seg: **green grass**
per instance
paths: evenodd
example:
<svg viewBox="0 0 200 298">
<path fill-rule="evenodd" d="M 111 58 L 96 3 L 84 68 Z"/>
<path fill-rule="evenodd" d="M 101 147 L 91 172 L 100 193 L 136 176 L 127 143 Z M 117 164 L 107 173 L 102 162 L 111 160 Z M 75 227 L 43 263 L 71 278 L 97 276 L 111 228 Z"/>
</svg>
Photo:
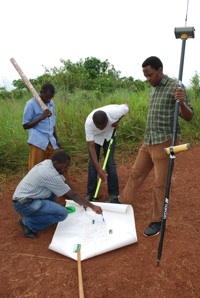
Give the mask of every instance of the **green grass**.
<svg viewBox="0 0 200 298">
<path fill-rule="evenodd" d="M 84 123 L 87 116 L 93 109 L 109 104 L 114 104 L 129 103 L 130 111 L 120 122 L 120 127 L 117 133 L 117 141 L 116 156 L 119 161 L 124 161 L 126 157 L 137 152 L 138 144 L 142 141 L 145 128 L 146 119 L 149 97 L 149 90 L 143 91 L 137 93 L 129 90 L 121 90 L 107 96 L 103 96 L 97 92 L 82 91 L 78 90 L 73 94 L 57 93 L 54 99 L 57 119 L 57 133 L 64 149 L 68 151 L 72 158 L 72 170 L 82 169 L 86 166 L 88 159 L 87 144 L 85 138 Z M 8 171 L 19 171 L 23 168 L 26 172 L 28 157 L 29 150 L 27 142 L 28 132 L 23 129 L 22 124 L 22 120 L 25 103 L 31 96 L 20 100 L 9 99 L 7 100 L 0 100 L 0 155 L 1 173 Z M 183 142 L 191 143 L 192 146 L 200 141 L 200 112 L 200 99 L 194 99 L 190 102 L 194 108 L 195 116 L 191 122 L 181 121 Z"/>
</svg>

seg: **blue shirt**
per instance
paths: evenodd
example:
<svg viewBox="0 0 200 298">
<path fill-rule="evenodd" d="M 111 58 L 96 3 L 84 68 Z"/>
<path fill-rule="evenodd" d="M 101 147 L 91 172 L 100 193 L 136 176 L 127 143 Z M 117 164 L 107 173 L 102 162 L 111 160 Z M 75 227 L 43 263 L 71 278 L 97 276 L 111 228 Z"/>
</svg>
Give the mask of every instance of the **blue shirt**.
<svg viewBox="0 0 200 298">
<path fill-rule="evenodd" d="M 51 111 L 52 115 L 51 117 L 47 117 L 47 118 L 41 121 L 36 125 L 33 128 L 29 129 L 29 137 L 27 143 L 31 144 L 44 150 L 46 149 L 50 141 L 54 149 L 58 148 L 54 134 L 53 136 L 56 120 L 56 118 L 54 110 L 54 104 L 52 100 L 51 99 L 50 103 L 46 104 L 48 109 Z M 23 116 L 23 124 L 25 124 L 29 122 L 34 120 L 42 115 L 43 111 L 39 104 L 35 98 L 32 98 L 26 103 Z"/>
</svg>

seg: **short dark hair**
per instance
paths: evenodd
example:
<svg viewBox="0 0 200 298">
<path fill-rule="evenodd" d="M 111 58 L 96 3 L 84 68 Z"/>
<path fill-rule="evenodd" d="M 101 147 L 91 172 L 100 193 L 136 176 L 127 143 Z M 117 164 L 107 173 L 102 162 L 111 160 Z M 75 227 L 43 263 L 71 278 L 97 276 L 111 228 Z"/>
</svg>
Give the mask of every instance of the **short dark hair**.
<svg viewBox="0 0 200 298">
<path fill-rule="evenodd" d="M 97 126 L 106 124 L 108 122 L 108 118 L 106 113 L 104 111 L 100 110 L 96 111 L 93 115 L 93 120 L 95 125 Z"/>
<path fill-rule="evenodd" d="M 52 159 L 53 162 L 57 161 L 59 163 L 63 163 L 67 161 L 67 160 L 70 161 L 70 159 L 71 159 L 69 154 L 63 150 L 59 150 L 57 151 L 53 154 Z"/>
<path fill-rule="evenodd" d="M 41 91 L 39 92 L 44 93 L 49 93 L 53 95 L 55 94 L 55 89 L 53 85 L 51 83 L 47 82 L 48 83 L 43 84 L 41 88 Z"/>
<path fill-rule="evenodd" d="M 149 66 L 151 66 L 153 69 L 158 70 L 161 66 L 163 69 L 163 65 L 161 61 L 158 57 L 154 56 L 152 56 L 148 58 L 142 63 L 142 66 L 143 68 Z"/>
</svg>

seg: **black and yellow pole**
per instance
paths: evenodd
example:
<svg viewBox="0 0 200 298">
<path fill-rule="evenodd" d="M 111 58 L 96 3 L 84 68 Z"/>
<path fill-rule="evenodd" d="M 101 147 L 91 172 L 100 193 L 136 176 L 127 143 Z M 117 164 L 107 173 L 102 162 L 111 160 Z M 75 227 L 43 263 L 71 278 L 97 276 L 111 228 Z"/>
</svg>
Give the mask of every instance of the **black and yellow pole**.
<svg viewBox="0 0 200 298">
<path fill-rule="evenodd" d="M 111 149 L 114 139 L 116 133 L 116 129 L 114 127 L 113 131 L 109 144 L 106 154 L 103 164 L 103 165 L 102 169 L 105 170 L 106 168 L 107 163 L 110 153 Z M 101 185 L 102 179 L 100 178 L 99 177 L 97 187 L 94 195 L 93 198 L 95 201 L 97 198 L 97 196 Z"/>
<path fill-rule="evenodd" d="M 170 157 L 168 172 L 166 188 L 165 196 L 164 200 L 163 215 L 161 223 L 160 237 L 157 258 L 157 265 L 161 264 L 160 263 L 162 252 L 164 237 L 166 223 L 167 211 L 168 213 L 169 196 L 171 184 L 171 179 L 174 161 L 175 157 L 175 153 L 186 150 L 189 148 L 189 144 L 183 145 L 179 145 L 183 147 L 175 146 L 176 137 L 177 133 L 177 126 L 179 111 L 179 107 L 180 101 L 176 98 L 174 116 L 173 121 L 172 142 L 171 147 L 167 148 L 165 148 L 165 151 Z M 182 44 L 181 55 L 179 71 L 178 83 L 178 87 L 182 88 L 182 80 L 183 72 L 184 60 L 186 41 L 189 38 L 194 38 L 194 31 L 195 31 L 194 27 L 177 27 L 179 28 L 175 28 L 175 37 L 178 38 L 182 39 Z"/>
</svg>

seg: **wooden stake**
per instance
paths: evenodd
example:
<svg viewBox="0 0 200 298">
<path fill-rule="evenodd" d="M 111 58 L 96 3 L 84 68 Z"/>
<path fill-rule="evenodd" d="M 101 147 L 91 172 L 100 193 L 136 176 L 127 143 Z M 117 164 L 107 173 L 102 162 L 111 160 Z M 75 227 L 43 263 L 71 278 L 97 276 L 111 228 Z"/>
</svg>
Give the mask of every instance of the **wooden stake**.
<svg viewBox="0 0 200 298">
<path fill-rule="evenodd" d="M 83 282 L 82 275 L 81 260 L 81 252 L 79 246 L 77 250 L 78 262 L 78 275 L 79 291 L 79 296 L 80 298 L 84 298 Z"/>
</svg>

